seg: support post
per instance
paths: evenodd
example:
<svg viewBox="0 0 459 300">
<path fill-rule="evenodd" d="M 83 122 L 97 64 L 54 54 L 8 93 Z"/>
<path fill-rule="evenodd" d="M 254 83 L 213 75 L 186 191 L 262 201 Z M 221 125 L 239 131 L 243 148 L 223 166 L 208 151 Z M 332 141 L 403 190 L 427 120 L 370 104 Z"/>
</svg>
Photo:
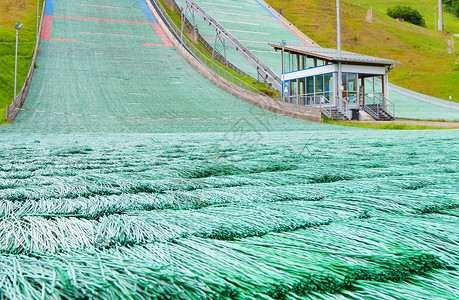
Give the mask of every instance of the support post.
<svg viewBox="0 0 459 300">
<path fill-rule="evenodd" d="M 337 95 L 338 99 L 336 99 L 336 103 L 334 104 L 338 104 L 338 102 L 342 97 L 342 89 L 341 91 L 342 85 L 342 75 L 341 54 L 341 40 L 340 19 L 340 0 L 336 0 L 337 18 L 337 39 L 338 59 L 339 59 L 338 64 L 338 78 L 337 82 L 338 86 Z"/>
<path fill-rule="evenodd" d="M 443 31 L 444 30 L 443 25 L 443 13 L 442 4 L 442 0 L 438 0 L 438 9 L 439 13 L 438 28 L 439 31 Z"/>
<path fill-rule="evenodd" d="M 18 42 L 19 28 L 16 28 L 16 39 L 15 56 L 15 68 L 14 85 L 14 98 L 12 99 L 15 99 L 17 95 L 16 91 L 17 81 L 17 64 Z"/>
<path fill-rule="evenodd" d="M 437 11 L 436 13 L 437 7 L 434 7 L 434 21 L 435 31 L 437 31 L 437 25 L 438 27 L 437 20 Z"/>
<path fill-rule="evenodd" d="M 285 80 L 284 76 L 285 71 L 284 70 L 284 49 L 285 43 L 284 39 L 281 43 L 282 47 L 281 56 L 281 91 L 282 101 L 284 101 L 284 84 Z"/>
</svg>

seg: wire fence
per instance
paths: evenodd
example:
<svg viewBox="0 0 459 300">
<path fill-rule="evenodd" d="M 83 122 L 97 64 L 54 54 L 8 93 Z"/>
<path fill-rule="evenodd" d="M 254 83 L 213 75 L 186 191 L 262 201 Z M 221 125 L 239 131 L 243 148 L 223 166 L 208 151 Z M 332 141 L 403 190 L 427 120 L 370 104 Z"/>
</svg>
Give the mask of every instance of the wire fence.
<svg viewBox="0 0 459 300">
<path fill-rule="evenodd" d="M 198 49 L 195 46 L 186 36 L 175 24 L 169 16 L 158 0 L 150 0 L 150 2 L 155 8 L 157 12 L 158 12 L 168 28 L 174 35 L 176 39 L 180 42 L 183 47 L 197 59 L 200 61 L 216 74 L 228 81 L 244 89 L 263 96 L 270 97 L 252 86 L 248 83 L 235 76 L 231 73 L 226 70 L 209 58 Z"/>
</svg>

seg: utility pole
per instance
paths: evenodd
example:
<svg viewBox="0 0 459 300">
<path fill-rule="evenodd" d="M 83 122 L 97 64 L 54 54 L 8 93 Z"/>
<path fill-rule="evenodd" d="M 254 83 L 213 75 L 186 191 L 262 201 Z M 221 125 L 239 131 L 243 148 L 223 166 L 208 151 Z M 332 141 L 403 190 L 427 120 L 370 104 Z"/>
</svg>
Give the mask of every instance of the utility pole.
<svg viewBox="0 0 459 300">
<path fill-rule="evenodd" d="M 342 83 L 342 76 L 341 55 L 341 39 L 340 20 L 340 0 L 336 0 L 337 14 L 337 40 L 338 60 L 338 72 L 337 87 L 338 99 L 335 100 L 338 101 L 341 97 L 342 99 L 342 89 L 341 91 Z M 337 104 L 339 103 L 334 103 Z"/>
<path fill-rule="evenodd" d="M 434 20 L 435 32 L 437 29 L 437 11 L 436 13 L 437 7 L 434 7 L 434 18 L 435 22 Z"/>
<path fill-rule="evenodd" d="M 22 24 L 18 21 L 14 24 L 16 31 L 16 43 L 15 60 L 15 69 L 14 86 L 14 99 L 15 99 L 17 94 L 16 94 L 17 76 L 17 58 L 18 46 L 18 42 L 19 30 L 22 28 L 23 24 Z"/>
<path fill-rule="evenodd" d="M 285 82 L 284 75 L 284 48 L 286 44 L 286 41 L 284 40 L 282 40 L 280 44 L 282 46 L 281 59 L 282 68 L 281 73 L 282 78 L 281 76 L 282 88 L 281 86 L 282 92 L 281 91 L 282 96 L 282 101 L 284 101 L 284 80 Z"/>
<path fill-rule="evenodd" d="M 443 23 L 443 13 L 442 4 L 442 0 L 438 0 L 438 8 L 439 14 L 438 25 L 438 29 L 439 31 L 443 31 L 444 30 Z"/>
</svg>

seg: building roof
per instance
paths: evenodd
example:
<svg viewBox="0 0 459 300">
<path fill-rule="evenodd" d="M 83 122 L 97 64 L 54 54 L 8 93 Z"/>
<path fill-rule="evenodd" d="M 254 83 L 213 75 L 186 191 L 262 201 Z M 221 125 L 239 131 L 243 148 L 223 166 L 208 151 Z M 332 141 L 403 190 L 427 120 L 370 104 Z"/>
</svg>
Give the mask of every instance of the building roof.
<svg viewBox="0 0 459 300">
<path fill-rule="evenodd" d="M 345 51 L 341 51 L 341 58 L 339 58 L 337 49 L 329 48 L 315 47 L 311 47 L 300 45 L 288 45 L 288 44 L 284 46 L 284 50 L 292 53 L 296 53 L 305 55 L 333 62 L 339 62 L 337 61 L 359 64 L 387 65 L 400 65 L 401 63 L 397 61 L 386 59 Z M 273 44 L 268 44 L 276 49 L 282 49 L 282 46 L 278 44 Z"/>
</svg>

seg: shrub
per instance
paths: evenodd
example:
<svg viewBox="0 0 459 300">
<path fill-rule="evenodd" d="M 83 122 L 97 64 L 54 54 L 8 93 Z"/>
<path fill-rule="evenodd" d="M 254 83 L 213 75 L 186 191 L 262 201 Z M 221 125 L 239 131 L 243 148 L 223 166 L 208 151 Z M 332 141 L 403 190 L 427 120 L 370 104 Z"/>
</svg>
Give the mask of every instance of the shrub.
<svg viewBox="0 0 459 300">
<path fill-rule="evenodd" d="M 446 11 L 450 12 L 459 17 L 459 0 L 444 0 L 443 3 L 445 7 Z"/>
<path fill-rule="evenodd" d="M 400 6 L 389 7 L 387 10 L 387 15 L 388 15 L 393 18 L 401 18 L 405 20 L 407 22 L 420 26 L 425 27 L 425 21 L 422 15 L 418 11 L 414 9 L 410 6 L 402 5 L 398 5 Z"/>
</svg>

